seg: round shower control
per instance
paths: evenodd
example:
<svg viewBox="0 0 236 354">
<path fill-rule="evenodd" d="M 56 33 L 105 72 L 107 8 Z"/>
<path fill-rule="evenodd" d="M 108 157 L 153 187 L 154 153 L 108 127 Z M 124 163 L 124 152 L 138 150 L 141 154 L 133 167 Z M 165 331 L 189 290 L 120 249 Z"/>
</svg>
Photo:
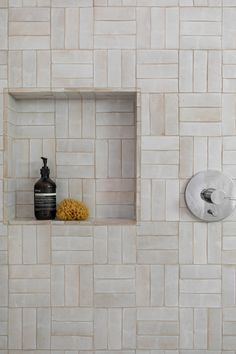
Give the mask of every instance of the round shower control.
<svg viewBox="0 0 236 354">
<path fill-rule="evenodd" d="M 185 192 L 185 200 L 188 207 L 192 214 L 198 218 L 205 221 L 210 222 L 218 221 L 223 219 L 229 216 L 233 211 L 236 205 L 236 191 L 234 183 L 232 179 L 228 176 L 219 171 L 211 170 L 206 170 L 198 173 L 191 178 L 187 185 Z"/>
</svg>

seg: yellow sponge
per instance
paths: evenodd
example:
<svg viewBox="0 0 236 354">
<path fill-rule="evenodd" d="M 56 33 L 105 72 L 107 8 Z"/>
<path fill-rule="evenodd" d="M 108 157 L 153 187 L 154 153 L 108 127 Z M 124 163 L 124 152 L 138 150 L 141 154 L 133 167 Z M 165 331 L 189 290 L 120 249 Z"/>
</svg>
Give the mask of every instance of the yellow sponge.
<svg viewBox="0 0 236 354">
<path fill-rule="evenodd" d="M 74 199 L 67 198 L 63 200 L 62 200 L 57 207 L 57 218 L 61 220 L 85 220 L 88 218 L 89 214 L 88 209 L 84 203 L 80 201 L 78 201 Z"/>
</svg>

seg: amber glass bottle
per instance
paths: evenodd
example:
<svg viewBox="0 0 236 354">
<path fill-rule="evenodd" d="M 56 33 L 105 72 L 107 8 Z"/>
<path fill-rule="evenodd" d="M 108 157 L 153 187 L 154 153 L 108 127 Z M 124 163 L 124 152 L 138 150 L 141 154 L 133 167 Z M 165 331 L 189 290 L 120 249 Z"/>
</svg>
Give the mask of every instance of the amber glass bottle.
<svg viewBox="0 0 236 354">
<path fill-rule="evenodd" d="M 34 190 L 34 211 L 36 219 L 41 220 L 50 220 L 55 219 L 56 215 L 56 184 L 51 180 L 49 176 L 50 174 L 50 170 L 47 165 L 47 158 L 41 157 L 43 161 L 43 166 L 40 171 L 42 177 L 35 183 Z"/>
</svg>

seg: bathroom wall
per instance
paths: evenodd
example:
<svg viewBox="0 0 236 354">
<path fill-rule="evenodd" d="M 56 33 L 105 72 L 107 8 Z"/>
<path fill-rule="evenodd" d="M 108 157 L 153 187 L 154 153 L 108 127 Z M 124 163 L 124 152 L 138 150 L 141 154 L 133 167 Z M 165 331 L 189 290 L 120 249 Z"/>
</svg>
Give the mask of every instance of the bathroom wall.
<svg viewBox="0 0 236 354">
<path fill-rule="evenodd" d="M 0 118 L 3 119 L 3 88 L 30 88 L 54 89 L 82 87 L 89 88 L 141 90 L 141 154 L 138 158 L 141 165 L 141 198 L 136 201 L 141 212 L 135 225 L 103 225 L 13 221 L 9 224 L 0 224 L 0 281 L 0 354 L 92 354 L 159 354 L 236 354 L 236 212 L 222 222 L 209 224 L 198 221 L 187 211 L 183 196 L 185 185 L 192 174 L 205 169 L 220 169 L 236 179 L 236 0 L 8 0 L 0 0 Z M 1 167 L 0 195 L 3 199 L 3 127 L 1 123 L 0 157 Z M 0 203 L 0 214 L 3 221 L 3 207 Z"/>
</svg>

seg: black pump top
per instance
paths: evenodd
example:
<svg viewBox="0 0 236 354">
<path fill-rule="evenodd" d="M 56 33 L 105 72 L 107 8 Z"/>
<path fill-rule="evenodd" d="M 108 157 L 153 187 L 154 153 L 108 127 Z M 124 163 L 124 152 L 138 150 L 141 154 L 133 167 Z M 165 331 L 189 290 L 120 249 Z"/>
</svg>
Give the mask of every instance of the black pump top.
<svg viewBox="0 0 236 354">
<path fill-rule="evenodd" d="M 41 157 L 42 161 L 43 159 L 43 164 L 44 164 L 40 171 L 42 179 L 43 178 L 48 178 L 50 173 L 50 170 L 47 165 L 47 158 L 45 157 Z"/>
</svg>

